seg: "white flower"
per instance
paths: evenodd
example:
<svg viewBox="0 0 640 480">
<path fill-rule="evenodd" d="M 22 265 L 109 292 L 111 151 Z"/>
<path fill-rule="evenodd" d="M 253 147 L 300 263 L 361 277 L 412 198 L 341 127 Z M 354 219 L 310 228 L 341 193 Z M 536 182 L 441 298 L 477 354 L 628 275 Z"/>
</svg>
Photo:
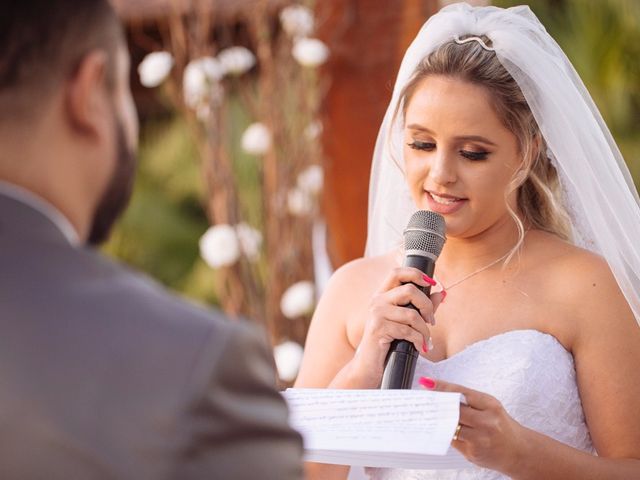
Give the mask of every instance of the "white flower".
<svg viewBox="0 0 640 480">
<path fill-rule="evenodd" d="M 248 71 L 255 65 L 256 61 L 254 54 L 245 47 L 235 46 L 221 50 L 218 54 L 217 58 L 225 73 L 237 76 L 244 74 Z"/>
<path fill-rule="evenodd" d="M 266 153 L 270 149 L 272 141 L 270 131 L 264 124 L 257 122 L 250 125 L 245 131 L 242 136 L 241 143 L 243 150 L 248 153 L 256 155 L 261 155 Z"/>
<path fill-rule="evenodd" d="M 164 52 L 154 52 L 147 55 L 143 60 L 138 67 L 138 71 L 141 84 L 146 87 L 151 88 L 160 85 L 167 77 L 174 63 L 171 53 Z"/>
<path fill-rule="evenodd" d="M 309 124 L 305 129 L 303 133 L 306 139 L 310 141 L 316 140 L 319 137 L 323 130 L 323 126 L 321 121 L 317 120 Z"/>
<path fill-rule="evenodd" d="M 219 60 L 213 57 L 208 56 L 206 57 L 202 57 L 190 63 L 197 65 L 197 67 L 203 71 L 209 81 L 213 81 L 212 82 L 221 80 L 224 76 L 225 72 L 223 67 Z"/>
<path fill-rule="evenodd" d="M 312 11 L 307 7 L 300 5 L 295 5 L 284 8 L 280 14 L 280 21 L 285 32 L 292 37 L 305 37 L 311 34 L 314 28 L 314 19 Z"/>
<path fill-rule="evenodd" d="M 213 87 L 224 75 L 224 71 L 222 66 L 219 61 L 212 57 L 205 57 L 191 61 L 185 69 L 183 77 L 183 90 L 186 104 L 192 108 L 196 108 L 201 103 L 205 102 L 207 97 L 212 93 Z"/>
<path fill-rule="evenodd" d="M 303 348 L 298 343 L 291 341 L 286 341 L 274 347 L 274 357 L 279 378 L 284 381 L 291 382 L 296 378 L 299 370 L 303 355 Z"/>
<path fill-rule="evenodd" d="M 298 188 L 294 188 L 288 192 L 287 199 L 287 206 L 290 213 L 296 216 L 304 216 L 309 214 L 313 211 L 314 203 L 312 197 L 308 192 Z"/>
<path fill-rule="evenodd" d="M 287 289 L 282 296 L 280 304 L 281 310 L 286 318 L 293 319 L 306 315 L 312 312 L 315 302 L 314 286 L 312 282 L 308 281 L 302 281 L 294 284 Z"/>
<path fill-rule="evenodd" d="M 255 260 L 258 258 L 263 238 L 261 232 L 255 229 L 246 223 L 242 222 L 236 226 L 236 231 L 242 252 L 246 255 L 249 260 Z"/>
<path fill-rule="evenodd" d="M 329 53 L 328 47 L 321 40 L 310 38 L 301 38 L 295 42 L 292 52 L 295 59 L 302 65 L 308 67 L 316 67 L 324 63 L 328 57 Z"/>
<path fill-rule="evenodd" d="M 298 175 L 297 184 L 299 189 L 312 195 L 317 195 L 322 190 L 324 177 L 322 167 L 318 165 L 311 165 Z"/>
<path fill-rule="evenodd" d="M 183 79 L 183 92 L 186 104 L 192 108 L 196 108 L 199 104 L 203 102 L 206 95 L 208 83 L 204 72 L 190 63 L 185 69 Z"/>
<path fill-rule="evenodd" d="M 217 268 L 234 264 L 238 259 L 240 255 L 240 247 L 237 234 L 234 228 L 227 224 L 221 224 L 210 227 L 201 238 L 199 242 L 200 251 L 201 255 L 207 264 L 213 268 Z"/>
</svg>

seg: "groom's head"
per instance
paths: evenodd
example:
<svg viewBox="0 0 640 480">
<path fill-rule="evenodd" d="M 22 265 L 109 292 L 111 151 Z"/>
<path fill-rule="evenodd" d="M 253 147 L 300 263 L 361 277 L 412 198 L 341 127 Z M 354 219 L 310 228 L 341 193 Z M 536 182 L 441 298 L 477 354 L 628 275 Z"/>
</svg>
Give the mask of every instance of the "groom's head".
<svg viewBox="0 0 640 480">
<path fill-rule="evenodd" d="M 0 153 L 0 178 L 32 190 L 56 206 L 71 220 L 83 239 L 91 243 L 98 243 L 105 239 L 112 224 L 128 201 L 132 186 L 138 130 L 137 118 L 129 87 L 129 58 L 120 22 L 107 0 L 4 0 L 0 22 Z"/>
</svg>

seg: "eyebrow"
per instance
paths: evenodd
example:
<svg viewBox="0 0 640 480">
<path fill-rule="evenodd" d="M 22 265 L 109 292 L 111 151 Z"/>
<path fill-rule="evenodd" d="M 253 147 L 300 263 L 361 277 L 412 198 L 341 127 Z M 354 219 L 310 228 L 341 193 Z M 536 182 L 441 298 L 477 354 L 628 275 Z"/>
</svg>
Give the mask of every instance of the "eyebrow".
<svg viewBox="0 0 640 480">
<path fill-rule="evenodd" d="M 457 140 L 477 141 L 493 146 L 497 146 L 496 144 L 485 137 L 476 135 L 464 135 L 460 136 L 453 137 Z M 407 126 L 408 129 L 415 130 L 427 133 L 433 135 L 433 132 L 427 128 L 421 125 L 417 124 L 411 124 Z"/>
</svg>

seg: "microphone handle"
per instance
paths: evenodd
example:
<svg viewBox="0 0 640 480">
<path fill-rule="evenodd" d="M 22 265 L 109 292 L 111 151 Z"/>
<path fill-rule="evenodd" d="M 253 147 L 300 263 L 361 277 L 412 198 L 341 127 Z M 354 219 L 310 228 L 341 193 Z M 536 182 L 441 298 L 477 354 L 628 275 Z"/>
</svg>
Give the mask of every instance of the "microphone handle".
<svg viewBox="0 0 640 480">
<path fill-rule="evenodd" d="M 404 340 L 394 340 L 391 344 L 385 362 L 385 366 L 380 389 L 411 389 L 417 361 L 418 353 L 412 342 Z M 404 266 L 416 268 L 428 275 L 428 276 L 433 277 L 435 266 L 435 261 L 428 257 L 411 255 L 405 258 Z M 417 285 L 415 286 L 421 290 L 428 296 L 430 296 L 431 286 L 424 287 Z M 418 310 L 414 305 L 409 304 L 404 307 Z"/>
</svg>

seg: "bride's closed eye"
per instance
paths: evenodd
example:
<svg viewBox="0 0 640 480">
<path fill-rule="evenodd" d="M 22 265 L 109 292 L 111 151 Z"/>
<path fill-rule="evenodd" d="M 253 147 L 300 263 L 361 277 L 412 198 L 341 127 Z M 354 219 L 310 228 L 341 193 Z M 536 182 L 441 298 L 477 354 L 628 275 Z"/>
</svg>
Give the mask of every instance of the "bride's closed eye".
<svg viewBox="0 0 640 480">
<path fill-rule="evenodd" d="M 460 155 L 470 160 L 478 161 L 487 159 L 490 152 L 484 151 L 459 150 Z M 406 145 L 415 150 L 426 151 L 433 151 L 436 147 L 435 143 L 416 140 L 414 140 Z"/>
<path fill-rule="evenodd" d="M 489 152 L 485 151 L 478 151 L 460 150 L 459 154 L 470 160 L 478 161 L 482 160 L 486 160 L 489 154 Z"/>
<path fill-rule="evenodd" d="M 415 150 L 428 151 L 435 149 L 435 143 L 431 142 L 427 142 L 416 140 L 414 140 L 414 141 L 407 144 L 409 147 Z"/>
</svg>

